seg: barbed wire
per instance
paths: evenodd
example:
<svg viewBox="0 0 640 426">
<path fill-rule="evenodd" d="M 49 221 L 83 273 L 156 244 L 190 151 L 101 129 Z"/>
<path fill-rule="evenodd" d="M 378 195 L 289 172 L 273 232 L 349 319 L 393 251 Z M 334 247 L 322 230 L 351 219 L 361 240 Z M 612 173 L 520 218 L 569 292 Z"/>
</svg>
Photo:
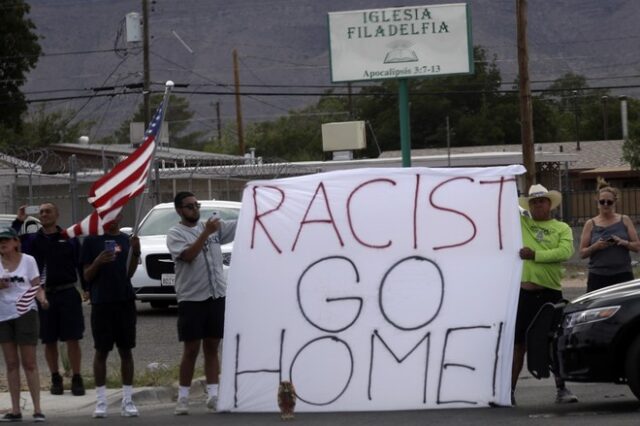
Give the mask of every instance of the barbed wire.
<svg viewBox="0 0 640 426">
<path fill-rule="evenodd" d="M 244 180 L 255 179 L 268 179 L 309 174 L 317 172 L 314 168 L 295 164 L 279 158 L 245 158 L 237 156 L 196 152 L 184 150 L 172 150 L 158 149 L 153 174 L 157 168 L 160 178 L 187 178 L 192 177 L 205 178 L 240 179 Z M 97 178 L 111 170 L 129 154 L 131 150 L 120 147 L 120 150 L 100 151 L 96 150 L 89 154 L 77 152 L 72 160 L 72 152 L 61 152 L 54 147 L 32 149 L 34 148 L 16 147 L 4 148 L 0 153 L 0 162 L 4 164 L 4 174 L 29 175 L 40 174 L 52 179 L 68 179 L 73 171 L 78 179 L 84 181 Z"/>
</svg>

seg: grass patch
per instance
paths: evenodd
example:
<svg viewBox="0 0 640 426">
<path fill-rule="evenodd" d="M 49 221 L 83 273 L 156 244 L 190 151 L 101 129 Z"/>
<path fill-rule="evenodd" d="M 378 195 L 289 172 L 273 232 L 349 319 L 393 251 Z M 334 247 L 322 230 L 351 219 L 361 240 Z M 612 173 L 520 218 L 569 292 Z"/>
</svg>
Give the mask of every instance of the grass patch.
<svg viewBox="0 0 640 426">
<path fill-rule="evenodd" d="M 156 387 L 173 386 L 178 382 L 179 376 L 179 365 L 169 366 L 158 363 L 151 363 L 153 364 L 135 369 L 133 387 Z M 122 387 L 119 360 L 108 364 L 107 369 L 106 387 L 116 389 Z M 95 389 L 95 379 L 93 375 L 83 374 L 83 380 L 86 389 Z M 204 375 L 204 369 L 201 367 L 196 367 L 194 373 L 194 378 Z M 64 384 L 66 390 L 70 390 L 70 381 L 65 380 Z M 48 390 L 49 380 L 41 382 Z"/>
</svg>

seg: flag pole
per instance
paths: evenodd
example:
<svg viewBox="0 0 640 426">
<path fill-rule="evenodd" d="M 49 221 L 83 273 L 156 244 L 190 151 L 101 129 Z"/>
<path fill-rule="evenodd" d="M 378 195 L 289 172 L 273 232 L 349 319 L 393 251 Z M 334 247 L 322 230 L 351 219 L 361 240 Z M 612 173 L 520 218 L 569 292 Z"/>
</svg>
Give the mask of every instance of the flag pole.
<svg viewBox="0 0 640 426">
<path fill-rule="evenodd" d="M 160 126 L 152 153 L 149 169 L 147 177 L 147 182 L 145 186 L 145 191 L 142 192 L 133 228 L 132 235 L 137 236 L 139 225 L 144 208 L 144 204 L 146 196 L 146 193 L 150 184 L 151 176 L 151 172 L 154 162 L 157 148 L 160 143 L 162 135 L 162 125 L 164 122 L 166 115 L 170 92 L 174 86 L 174 81 L 168 80 L 165 84 L 165 90 L 162 103 L 162 119 L 158 126 Z"/>
</svg>

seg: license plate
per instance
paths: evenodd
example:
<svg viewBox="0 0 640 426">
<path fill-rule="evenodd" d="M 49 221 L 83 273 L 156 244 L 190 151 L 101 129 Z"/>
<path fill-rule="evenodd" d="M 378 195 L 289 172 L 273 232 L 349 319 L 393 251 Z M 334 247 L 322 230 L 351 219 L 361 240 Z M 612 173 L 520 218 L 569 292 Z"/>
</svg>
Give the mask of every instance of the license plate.
<svg viewBox="0 0 640 426">
<path fill-rule="evenodd" d="M 175 274 L 168 274 L 164 273 L 166 274 L 161 274 L 161 285 L 164 286 L 174 286 L 175 284 Z"/>
</svg>

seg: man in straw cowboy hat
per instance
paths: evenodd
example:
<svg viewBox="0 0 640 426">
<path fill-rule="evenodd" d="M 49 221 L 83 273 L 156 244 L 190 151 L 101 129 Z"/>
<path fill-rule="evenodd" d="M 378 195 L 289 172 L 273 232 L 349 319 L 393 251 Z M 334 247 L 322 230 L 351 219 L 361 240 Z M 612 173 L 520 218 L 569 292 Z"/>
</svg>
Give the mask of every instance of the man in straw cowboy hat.
<svg viewBox="0 0 640 426">
<path fill-rule="evenodd" d="M 574 251 L 572 231 L 566 223 L 553 219 L 550 213 L 562 203 L 562 194 L 554 190 L 549 191 L 539 183 L 529 187 L 529 195 L 520 197 L 519 205 L 529 213 L 521 215 L 521 228 L 524 247 L 519 252 L 520 258 L 524 261 L 521 282 L 516 323 L 514 354 L 512 373 L 512 403 L 515 404 L 514 394 L 518 377 L 522 369 L 526 350 L 526 331 L 540 308 L 546 303 L 558 303 L 562 298 L 561 284 L 562 272 L 562 263 L 570 258 Z M 577 402 L 577 398 L 567 389 L 562 379 L 556 378 L 557 393 L 556 398 L 557 403 Z"/>
</svg>

